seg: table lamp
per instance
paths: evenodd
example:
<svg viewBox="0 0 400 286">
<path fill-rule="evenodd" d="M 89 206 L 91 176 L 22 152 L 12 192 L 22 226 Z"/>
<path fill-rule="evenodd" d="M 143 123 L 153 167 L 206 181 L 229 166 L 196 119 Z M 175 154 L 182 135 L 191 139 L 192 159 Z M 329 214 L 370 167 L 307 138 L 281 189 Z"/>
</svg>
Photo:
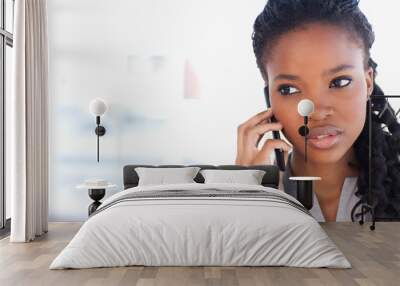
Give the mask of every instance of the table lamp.
<svg viewBox="0 0 400 286">
<path fill-rule="evenodd" d="M 313 181 L 322 179 L 319 177 L 301 176 L 303 177 L 291 177 L 288 179 L 296 181 L 297 185 L 297 193 L 296 198 L 309 210 L 313 207 Z M 307 141 L 309 132 L 308 123 L 308 118 L 311 113 L 314 112 L 314 103 L 308 99 L 304 99 L 299 102 L 298 107 L 298 114 L 304 118 L 304 125 L 301 126 L 298 131 L 300 135 L 304 137 L 305 143 L 305 162 L 307 162 Z"/>
</svg>

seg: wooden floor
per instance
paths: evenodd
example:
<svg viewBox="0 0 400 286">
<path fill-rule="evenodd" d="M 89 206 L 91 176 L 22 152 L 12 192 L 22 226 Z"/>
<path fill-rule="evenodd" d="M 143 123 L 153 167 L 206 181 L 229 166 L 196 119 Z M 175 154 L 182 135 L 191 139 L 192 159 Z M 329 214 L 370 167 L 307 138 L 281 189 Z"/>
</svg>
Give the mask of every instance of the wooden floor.
<svg viewBox="0 0 400 286">
<path fill-rule="evenodd" d="M 370 231 L 367 225 L 361 226 L 349 223 L 326 223 L 321 225 L 344 253 L 354 267 L 348 270 L 338 269 L 316 269 L 281 267 L 132 267 L 104 268 L 80 270 L 48 270 L 49 264 L 79 229 L 81 223 L 50 223 L 48 234 L 32 243 L 9 243 L 9 237 L 0 241 L 0 286 L 35 285 L 66 285 L 70 286 L 81 285 L 138 285 L 142 286 L 159 285 L 175 286 L 184 285 L 253 285 L 257 286 L 266 285 L 382 285 L 386 286 L 395 285 L 400 285 L 400 222 L 380 222 L 375 231 Z"/>
</svg>

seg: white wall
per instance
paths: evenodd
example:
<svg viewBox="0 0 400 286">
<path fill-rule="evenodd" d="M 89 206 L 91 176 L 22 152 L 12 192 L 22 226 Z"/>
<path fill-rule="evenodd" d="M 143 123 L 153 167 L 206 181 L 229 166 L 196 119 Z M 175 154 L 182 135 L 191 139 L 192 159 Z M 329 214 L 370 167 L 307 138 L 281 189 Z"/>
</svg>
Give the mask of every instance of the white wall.
<svg viewBox="0 0 400 286">
<path fill-rule="evenodd" d="M 262 92 L 263 82 L 256 67 L 251 42 L 252 25 L 256 16 L 263 8 L 265 0 L 242 1 L 214 0 L 51 0 L 48 1 L 50 50 L 51 146 L 50 220 L 84 220 L 87 215 L 86 207 L 90 202 L 86 191 L 76 190 L 75 186 L 85 179 L 99 177 L 107 179 L 122 187 L 122 165 L 130 163 L 166 164 L 187 164 L 196 163 L 219 164 L 234 164 L 236 149 L 236 129 L 239 123 L 265 108 Z M 400 93 L 400 87 L 397 81 L 400 41 L 395 37 L 400 21 L 394 14 L 400 7 L 398 1 L 385 1 L 385 6 L 379 6 L 380 1 L 364 0 L 361 5 L 371 20 L 377 33 L 377 42 L 372 52 L 373 57 L 379 64 L 379 84 L 390 93 Z M 96 138 L 94 134 L 95 120 L 88 112 L 88 103 L 95 97 L 105 98 L 109 105 L 109 110 L 102 120 L 108 132 L 100 141 L 101 163 L 96 162 Z M 186 63 L 190 64 L 192 77 L 199 87 L 187 96 L 184 90 L 184 72 Z"/>
<path fill-rule="evenodd" d="M 362 10 L 366 15 L 374 29 L 376 39 L 371 51 L 371 55 L 374 61 L 378 63 L 378 73 L 377 81 L 387 95 L 400 95 L 400 87 L 399 80 L 400 74 L 399 70 L 400 60 L 400 39 L 395 35 L 399 35 L 400 19 L 398 13 L 400 9 L 400 1 L 385 1 L 363 0 L 359 2 Z M 396 100 L 392 100 L 393 105 L 400 109 L 400 102 Z"/>
</svg>

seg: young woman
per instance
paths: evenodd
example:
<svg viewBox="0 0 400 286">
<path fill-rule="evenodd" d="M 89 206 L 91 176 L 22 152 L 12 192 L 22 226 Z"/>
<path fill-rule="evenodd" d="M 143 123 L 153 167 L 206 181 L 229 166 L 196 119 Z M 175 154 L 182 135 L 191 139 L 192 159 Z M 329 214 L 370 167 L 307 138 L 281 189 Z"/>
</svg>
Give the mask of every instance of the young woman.
<svg viewBox="0 0 400 286">
<path fill-rule="evenodd" d="M 237 152 L 236 164 L 243 165 L 271 164 L 268 159 L 273 149 L 283 149 L 285 153 L 286 171 L 281 176 L 281 189 L 291 194 L 293 187 L 288 181 L 288 176 L 319 176 L 323 180 L 314 182 L 314 206 L 311 213 L 320 221 L 350 221 L 356 219 L 359 214 L 361 200 L 366 198 L 368 187 L 368 134 L 369 127 L 368 102 L 370 95 L 383 95 L 382 91 L 375 82 L 377 64 L 370 58 L 370 49 L 374 41 L 374 35 L 371 25 L 359 8 L 357 0 L 269 0 L 263 11 L 257 18 L 254 25 L 253 46 L 258 66 L 265 82 L 271 102 L 271 108 L 259 113 L 240 125 L 238 129 Z M 373 203 L 377 218 L 395 218 L 400 216 L 400 126 L 389 103 L 383 98 L 372 100 L 373 105 L 372 126 Z M 299 101 L 306 98 L 314 101 L 315 109 L 309 118 L 310 138 L 308 142 L 308 159 L 306 164 L 304 158 L 304 137 L 299 135 L 298 130 L 303 123 L 303 118 L 296 112 Z M 262 147 L 257 145 L 261 136 L 273 130 L 280 130 L 291 144 L 281 140 L 267 139 Z M 276 117 L 277 123 L 268 123 L 272 115 Z"/>
</svg>

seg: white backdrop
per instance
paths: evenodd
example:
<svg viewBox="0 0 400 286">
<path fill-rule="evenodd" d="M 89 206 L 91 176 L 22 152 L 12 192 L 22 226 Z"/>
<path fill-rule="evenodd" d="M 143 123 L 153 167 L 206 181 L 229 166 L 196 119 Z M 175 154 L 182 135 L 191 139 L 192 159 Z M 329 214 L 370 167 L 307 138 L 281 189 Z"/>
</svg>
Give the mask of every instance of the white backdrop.
<svg viewBox="0 0 400 286">
<path fill-rule="evenodd" d="M 251 41 L 252 26 L 255 18 L 265 5 L 265 0 L 240 1 L 214 0 L 50 0 L 48 4 L 49 19 L 50 79 L 50 126 L 51 146 L 50 178 L 50 220 L 64 221 L 83 220 L 87 215 L 86 207 L 90 202 L 86 191 L 74 189 L 76 185 L 89 178 L 105 178 L 122 187 L 122 165 L 129 163 L 170 164 L 234 164 L 236 149 L 236 129 L 239 124 L 254 114 L 264 109 L 263 83 L 255 62 Z M 396 36 L 400 22 L 396 12 L 400 7 L 399 1 L 384 1 L 362 0 L 361 5 L 374 27 L 376 34 L 376 42 L 371 54 L 379 66 L 379 75 L 377 80 L 386 92 L 400 94 L 400 86 L 397 80 L 400 44 Z M 100 163 L 96 162 L 95 118 L 88 113 L 88 104 L 94 97 L 100 97 L 108 101 L 109 109 L 102 120 L 108 132 L 100 141 Z"/>
</svg>

